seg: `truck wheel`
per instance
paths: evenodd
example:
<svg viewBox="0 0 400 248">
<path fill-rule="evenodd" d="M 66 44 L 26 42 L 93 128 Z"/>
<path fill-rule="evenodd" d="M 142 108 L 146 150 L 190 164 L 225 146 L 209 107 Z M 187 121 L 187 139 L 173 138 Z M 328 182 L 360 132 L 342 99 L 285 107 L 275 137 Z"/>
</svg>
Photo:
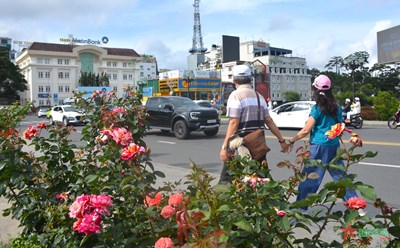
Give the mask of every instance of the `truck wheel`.
<svg viewBox="0 0 400 248">
<path fill-rule="evenodd" d="M 52 116 L 50 116 L 49 120 L 49 124 L 52 125 L 54 125 L 54 121 Z"/>
<path fill-rule="evenodd" d="M 187 127 L 186 123 L 182 120 L 178 120 L 174 125 L 174 132 L 175 136 L 179 139 L 186 139 L 188 137 L 189 133 L 188 127 Z"/>
<path fill-rule="evenodd" d="M 219 130 L 218 128 L 214 129 L 205 131 L 204 132 L 206 136 L 213 136 L 217 135 L 217 134 Z"/>
<path fill-rule="evenodd" d="M 63 125 L 66 126 L 68 125 L 68 121 L 66 117 L 64 117 L 63 120 Z"/>
</svg>

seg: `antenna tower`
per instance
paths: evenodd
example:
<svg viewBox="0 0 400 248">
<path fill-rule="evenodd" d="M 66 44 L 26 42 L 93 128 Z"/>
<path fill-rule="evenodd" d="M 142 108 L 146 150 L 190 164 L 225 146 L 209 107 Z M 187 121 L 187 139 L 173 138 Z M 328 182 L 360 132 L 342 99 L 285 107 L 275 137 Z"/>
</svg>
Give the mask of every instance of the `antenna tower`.
<svg viewBox="0 0 400 248">
<path fill-rule="evenodd" d="M 203 47 L 203 41 L 201 31 L 200 17 L 199 4 L 200 0 L 194 0 L 194 5 L 193 3 L 194 9 L 194 24 L 193 31 L 192 48 L 188 51 L 192 54 L 199 53 L 205 53 L 207 49 Z"/>
</svg>

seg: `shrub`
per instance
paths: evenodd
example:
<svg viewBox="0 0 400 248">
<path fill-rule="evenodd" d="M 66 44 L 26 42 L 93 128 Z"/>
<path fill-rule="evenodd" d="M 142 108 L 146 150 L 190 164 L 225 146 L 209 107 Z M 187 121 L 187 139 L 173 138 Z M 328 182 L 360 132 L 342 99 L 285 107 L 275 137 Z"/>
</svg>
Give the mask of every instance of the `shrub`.
<svg viewBox="0 0 400 248">
<path fill-rule="evenodd" d="M 369 106 L 362 106 L 361 109 L 361 117 L 365 120 L 378 120 L 379 115 L 378 114 L 373 107 Z"/>
<path fill-rule="evenodd" d="M 373 157 L 377 153 L 353 154 L 356 148 L 362 145 L 362 141 L 356 134 L 352 134 L 349 149 L 343 142 L 336 159 L 327 165 L 322 165 L 317 161 L 309 161 L 307 147 L 300 147 L 294 164 L 288 161 L 281 162 L 276 166 L 290 169 L 293 173 L 287 180 L 277 181 L 271 178 L 269 165 L 244 158 L 234 158 L 229 164 L 229 172 L 234 180 L 228 185 L 210 186 L 213 179 L 204 169 L 192 163 L 192 172 L 188 177 L 186 190 L 179 190 L 180 183 L 168 183 L 159 189 L 154 187 L 156 179 L 164 176 L 162 172 L 155 170 L 149 159 L 150 150 L 143 141 L 146 113 L 141 104 L 140 95 L 130 92 L 128 97 L 117 99 L 114 95 L 95 92 L 86 107 L 91 122 L 82 130 L 82 140 L 86 143 L 82 147 L 71 143 L 69 136 L 76 130 L 72 127 L 39 125 L 30 127 L 21 134 L 17 127 L 28 107 L 14 106 L 6 111 L 0 110 L 0 195 L 6 198 L 13 204 L 2 213 L 19 220 L 23 228 L 22 234 L 12 241 L 11 245 L 51 247 L 170 247 L 260 247 L 322 247 L 347 245 L 351 247 L 369 242 L 372 237 L 341 235 L 340 229 L 351 228 L 363 229 L 368 227 L 386 230 L 391 234 L 389 245 L 398 245 L 400 230 L 399 211 L 394 211 L 383 201 L 377 198 L 373 187 L 355 180 L 356 175 L 352 174 L 345 178 L 325 184 L 320 191 L 299 202 L 292 202 L 291 198 L 296 195 L 298 183 L 307 177 L 316 179 L 315 175 L 301 173 L 303 166 L 323 166 L 347 171 L 350 165 L 368 157 Z M 343 211 L 332 211 L 344 193 L 346 188 L 359 190 L 363 198 L 374 201 L 374 206 L 381 210 L 381 214 L 374 219 L 362 214 L 359 210 L 365 207 L 365 200 L 358 198 L 346 202 L 348 208 Z M 320 238 L 329 223 L 334 223 L 340 241 L 326 242 Z M 310 233 L 309 237 L 297 237 L 295 229 L 303 229 Z M 300 208 L 314 206 L 310 213 L 301 212 Z M 340 158 L 346 162 L 345 168 L 336 165 Z M 316 231 L 309 229 L 313 222 L 319 225 Z M 111 104 L 119 106 L 111 111 L 106 107 Z M 343 128 L 331 135 L 343 135 Z"/>
</svg>

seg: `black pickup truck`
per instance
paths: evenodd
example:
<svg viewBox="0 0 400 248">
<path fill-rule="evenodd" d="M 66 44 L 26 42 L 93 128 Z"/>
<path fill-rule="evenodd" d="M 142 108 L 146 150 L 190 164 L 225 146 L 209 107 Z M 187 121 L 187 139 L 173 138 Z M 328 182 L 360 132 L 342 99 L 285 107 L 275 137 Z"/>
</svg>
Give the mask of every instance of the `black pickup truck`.
<svg viewBox="0 0 400 248">
<path fill-rule="evenodd" d="M 149 128 L 154 128 L 161 129 L 162 132 L 166 132 L 173 131 L 175 135 L 178 139 L 186 139 L 191 132 L 198 131 L 203 131 L 208 136 L 215 136 L 218 132 L 220 124 L 220 119 L 217 110 L 213 108 L 202 107 L 198 105 L 190 99 L 185 97 L 169 96 L 162 96 L 158 97 L 152 97 L 147 100 L 146 105 L 148 116 L 148 124 Z"/>
</svg>

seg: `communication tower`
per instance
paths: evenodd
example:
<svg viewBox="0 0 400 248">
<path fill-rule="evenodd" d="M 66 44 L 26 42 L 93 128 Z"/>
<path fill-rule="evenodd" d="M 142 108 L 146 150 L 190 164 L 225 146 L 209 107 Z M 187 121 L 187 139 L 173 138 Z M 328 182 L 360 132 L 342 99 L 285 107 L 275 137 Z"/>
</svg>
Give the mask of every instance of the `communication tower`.
<svg viewBox="0 0 400 248">
<path fill-rule="evenodd" d="M 201 32 L 200 15 L 199 6 L 200 0 L 194 0 L 194 5 L 193 3 L 194 9 L 194 22 L 193 31 L 192 48 L 188 51 L 192 54 L 204 54 L 207 50 L 207 49 L 203 47 L 203 41 Z"/>
</svg>

